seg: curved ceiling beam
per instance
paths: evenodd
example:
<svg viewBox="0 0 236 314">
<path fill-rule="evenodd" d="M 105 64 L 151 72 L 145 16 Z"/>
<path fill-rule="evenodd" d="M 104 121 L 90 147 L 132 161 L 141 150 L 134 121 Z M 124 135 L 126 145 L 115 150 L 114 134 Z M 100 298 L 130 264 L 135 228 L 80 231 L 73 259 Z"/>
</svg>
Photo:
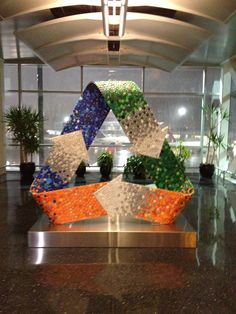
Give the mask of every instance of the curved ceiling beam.
<svg viewBox="0 0 236 314">
<path fill-rule="evenodd" d="M 158 58 L 154 58 L 150 56 L 142 56 L 136 55 L 132 56 L 129 55 L 125 56 L 121 56 L 121 61 L 124 62 L 135 65 L 138 65 L 143 64 L 147 67 L 152 67 L 161 69 L 161 70 L 170 72 L 176 68 L 177 66 L 177 64 L 174 65 L 168 62 L 162 61 L 164 60 L 159 60 Z"/>
<path fill-rule="evenodd" d="M 113 61 L 109 60 L 108 56 L 101 54 L 102 55 L 92 54 L 89 54 L 85 55 L 79 57 L 81 58 L 73 57 L 69 57 L 62 59 L 58 62 L 51 63 L 51 66 L 55 69 L 53 70 L 59 71 L 68 68 L 81 65 L 94 64 L 99 64 L 112 66 L 125 65 L 148 66 L 157 68 L 161 69 L 165 71 L 170 71 L 173 69 L 173 65 L 168 65 L 170 69 L 167 69 L 167 65 L 164 66 L 162 60 L 161 63 L 158 59 L 154 59 L 148 56 L 136 56 L 124 55 L 119 58 Z"/>
<path fill-rule="evenodd" d="M 61 18 L 45 22 L 20 30 L 16 32 L 16 36 L 26 42 L 32 49 L 36 49 L 42 46 L 62 40 L 75 35 L 86 37 L 95 34 L 100 37 L 105 39 L 106 38 L 103 34 L 102 13 L 86 13 L 88 14 L 69 16 L 70 17 Z"/>
<path fill-rule="evenodd" d="M 135 62 L 128 60 L 120 60 L 119 66 L 131 66 L 138 67 L 136 66 L 145 67 L 153 67 L 159 69 L 163 71 L 167 71 L 166 70 L 156 65 L 148 64 L 144 62 Z M 79 64 L 75 62 L 74 63 L 70 65 L 66 65 L 57 69 L 53 67 L 53 68 L 55 71 L 59 71 L 66 70 L 66 69 L 74 67 L 79 66 Z M 92 60 L 91 61 L 90 63 L 89 61 L 89 65 L 93 65 L 108 66 L 114 66 L 114 64 L 108 64 L 105 62 L 96 62 Z M 84 63 L 86 64 L 80 64 L 84 66 L 88 64 Z M 117 66 L 116 64 L 115 66 Z"/>
<path fill-rule="evenodd" d="M 108 58 L 110 56 L 108 55 L 114 56 L 121 57 L 129 55 L 136 56 L 141 56 L 152 57 L 164 61 L 162 62 L 167 62 L 174 67 L 179 63 L 175 61 L 174 60 L 159 54 L 150 52 L 151 51 L 140 50 L 134 49 L 130 49 L 122 50 L 122 48 L 119 52 L 115 53 L 110 53 L 110 55 L 107 51 Z M 85 55 L 104 55 L 104 51 L 99 51 L 96 49 L 90 49 L 92 50 L 83 51 L 79 51 L 63 55 L 47 61 L 50 63 L 52 63 L 56 62 L 60 63 L 60 60 L 65 60 L 63 59 L 74 57 L 79 58 Z"/>
<path fill-rule="evenodd" d="M 77 48 L 75 47 L 61 51 L 61 54 L 57 53 L 48 51 L 44 55 L 44 59 L 49 63 L 68 57 L 76 56 L 77 57 L 84 55 L 91 54 L 107 54 L 114 55 L 116 54 L 121 56 L 130 54 L 131 55 L 142 55 L 154 57 L 167 61 L 175 65 L 179 63 L 179 59 L 173 58 L 173 50 L 171 56 L 166 55 L 151 49 L 150 50 L 140 47 L 133 47 L 128 44 L 124 45 L 121 45 L 119 52 L 109 52 L 107 49 L 107 43 L 101 44 L 91 41 L 85 42 L 82 44 L 78 43 Z M 145 43 L 148 44 L 148 42 Z"/>
<path fill-rule="evenodd" d="M 0 16 L 4 19 L 10 18 L 30 13 L 33 13 L 38 11 L 51 9 L 53 8 L 69 6 L 78 5 L 88 5 L 88 3 L 88 1 L 82 0 L 49 0 L 45 1 L 41 0 L 26 0 L 22 1 L 16 0 L 11 1 L 7 0 L 1 0 L 0 5 Z M 101 1 L 99 0 L 90 0 L 89 5 L 100 6 L 101 6 Z"/>
<path fill-rule="evenodd" d="M 236 2 L 233 0 L 201 0 L 194 1 L 184 0 L 129 0 L 129 7 L 146 6 L 156 7 L 174 10 L 191 14 L 213 20 L 223 22 L 227 20 L 230 16 L 236 12 Z"/>
<path fill-rule="evenodd" d="M 85 41 L 84 44 L 84 48 L 80 47 L 78 52 L 72 50 L 72 51 L 63 55 L 58 56 L 57 49 L 51 48 L 51 53 L 48 51 L 44 54 L 41 53 L 40 55 L 36 52 L 45 63 L 47 63 L 57 70 L 61 68 L 65 62 L 65 59 L 67 64 L 69 59 L 69 64 L 73 64 L 75 63 L 70 61 L 76 58 L 80 60 L 79 62 L 76 62 L 76 65 L 95 64 L 100 64 L 100 58 L 105 55 L 105 58 L 107 58 L 108 54 L 106 42 L 105 41 L 105 45 L 95 48 L 91 42 L 89 46 Z M 123 49 L 121 46 L 120 54 L 120 58 L 122 58 L 126 55 L 131 55 L 137 57 L 137 56 L 141 57 L 145 56 L 146 57 L 152 57 L 154 61 L 154 59 L 159 61 L 158 68 L 161 68 L 162 70 L 171 71 L 179 64 L 180 60 L 174 60 L 173 58 L 150 51 L 149 51 L 135 47 L 130 47 L 126 44 Z M 171 47 L 169 55 L 175 51 Z M 99 60 L 95 59 L 98 55 L 100 56 Z M 109 55 L 114 56 L 115 54 L 114 52 Z M 87 58 L 92 54 L 93 58 Z M 133 61 L 132 64 L 136 64 Z M 151 64 L 154 66 L 154 63 Z"/>
<path fill-rule="evenodd" d="M 134 41 L 152 42 L 156 44 L 165 45 L 170 47 L 173 49 L 179 49 L 186 53 L 186 52 L 190 52 L 193 50 L 189 47 L 187 47 L 183 45 L 156 37 L 139 36 L 138 39 L 136 34 L 132 35 L 133 34 L 128 34 L 130 35 L 124 38 L 122 38 L 120 43 Z M 40 52 L 45 50 L 46 49 L 51 49 L 51 47 L 55 47 L 63 45 L 77 43 L 89 40 L 94 41 L 94 40 L 105 41 L 103 40 L 108 41 L 108 39 L 102 35 L 93 34 L 87 37 L 81 36 L 75 36 L 64 39 L 54 42 L 51 43 L 38 48 L 36 49 Z M 111 40 L 120 40 L 120 38 L 114 36 Z"/>
<path fill-rule="evenodd" d="M 141 13 L 127 12 L 127 16 L 126 20 L 128 21 L 135 20 L 143 20 L 159 22 L 165 22 L 171 24 L 182 25 L 183 27 L 187 25 L 193 30 L 195 29 L 196 30 L 204 32 L 207 32 L 207 30 L 200 27 L 184 21 L 176 20 L 173 18 L 171 18 L 163 16 Z M 45 23 L 47 23 L 46 21 Z"/>
<path fill-rule="evenodd" d="M 63 55 L 62 55 L 59 57 L 53 58 L 47 61 L 50 63 L 54 63 L 55 62 L 60 63 L 60 60 L 66 60 L 67 58 L 69 59 L 73 57 L 79 58 L 83 58 L 84 56 L 91 55 L 103 55 L 107 56 L 108 55 L 108 51 L 105 52 L 105 55 L 103 50 L 103 52 L 99 51 L 96 49 L 89 49 L 91 50 L 83 51 L 77 51 Z"/>
<path fill-rule="evenodd" d="M 220 21 L 224 21 L 228 19 L 236 10 L 236 5 L 235 0 L 199 0 L 195 1 L 183 0 L 168 0 L 170 1 L 162 0 L 129 0 L 129 7 L 144 6 L 148 6 L 169 9 L 191 14 L 213 20 Z M 0 5 L 0 14 L 3 19 L 9 18 L 25 14 L 53 8 L 77 5 L 88 5 L 88 2 L 84 0 L 49 0 L 45 1 L 39 0 L 26 0 L 22 1 L 16 0 L 1 0 Z M 102 1 L 98 0 L 90 0 L 89 5 L 96 6 L 100 6 Z"/>
<path fill-rule="evenodd" d="M 97 39 L 91 40 L 90 39 L 74 41 L 61 44 L 44 47 L 41 48 L 37 50 L 37 53 L 43 57 L 45 59 L 49 61 L 54 58 L 60 57 L 63 55 L 69 54 L 71 53 L 80 51 L 81 53 L 95 49 L 99 51 L 107 52 L 107 40 L 102 39 L 98 40 Z"/>
<path fill-rule="evenodd" d="M 160 41 L 154 40 L 156 41 L 150 40 L 145 40 L 141 38 L 137 39 L 123 40 L 121 43 L 121 47 L 126 47 L 136 49 L 145 49 L 146 51 L 150 51 L 159 53 L 173 59 L 177 62 L 182 59 L 185 58 L 186 54 L 188 54 L 192 52 L 190 51 L 192 50 L 181 47 L 178 45 L 174 45 L 167 42 Z"/>
<path fill-rule="evenodd" d="M 108 60 L 107 55 L 99 55 L 95 54 L 91 55 L 88 54 L 81 57 L 80 60 L 74 56 L 75 57 L 69 57 L 62 59 L 58 62 L 56 61 L 52 63 L 50 63 L 50 65 L 54 70 L 58 71 L 71 67 L 83 65 L 102 64 L 106 65 L 108 64 Z"/>
<path fill-rule="evenodd" d="M 37 50 L 37 54 L 41 56 L 46 62 L 50 62 L 51 59 L 55 58 L 78 51 L 86 51 L 95 48 L 100 51 L 107 52 L 107 40 L 101 39 L 90 40 L 86 39 L 87 40 L 78 40 L 72 41 L 65 43 L 46 46 L 41 48 Z M 184 58 L 190 51 L 176 45 L 171 44 L 164 41 L 149 41 L 135 38 L 130 40 L 123 40 L 120 45 L 121 49 L 133 49 L 137 51 L 143 50 L 147 52 L 150 51 L 153 53 L 159 54 L 164 56 L 175 62 L 178 62 Z"/>
<path fill-rule="evenodd" d="M 16 35 L 24 42 L 33 49 L 38 49 L 45 46 L 71 41 L 75 38 L 81 39 L 92 38 L 96 39 L 97 38 L 103 39 L 107 38 L 103 34 L 103 30 L 101 21 L 103 16 L 99 13 L 87 13 L 89 14 L 77 15 L 46 22 L 16 32 Z M 126 33 L 122 40 L 124 39 L 142 38 L 155 41 L 155 38 L 168 42 L 181 45 L 190 49 L 199 44 L 211 34 L 208 31 L 199 27 L 187 23 L 164 17 L 147 15 L 148 14 L 132 13 L 127 14 L 126 29 Z"/>
<path fill-rule="evenodd" d="M 102 18 L 102 13 L 88 13 L 81 15 L 76 15 L 45 22 L 19 31 L 16 34 L 25 44 L 32 48 L 39 57 L 47 63 L 51 64 L 51 59 L 59 58 L 63 55 L 73 55 L 73 47 L 66 51 L 63 49 L 68 45 L 72 45 L 72 42 L 78 44 L 81 42 L 92 42 L 96 40 L 97 44 L 100 41 L 106 42 L 107 38 L 103 35 Z M 118 37 L 111 37 L 107 40 L 115 40 L 121 41 L 121 46 L 138 39 L 139 41 L 156 43 L 167 46 L 182 49 L 182 55 L 176 55 L 175 65 L 172 60 L 171 66 L 164 64 L 162 68 L 169 70 L 175 67 L 177 63 L 181 63 L 188 55 L 210 35 L 208 31 L 197 26 L 169 18 L 139 13 L 127 13 L 126 33 L 122 39 Z M 171 50 L 165 49 L 161 52 L 151 52 L 166 62 L 171 59 Z M 102 53 L 106 54 L 108 49 L 103 46 Z M 87 49 L 92 49 L 91 45 Z M 145 48 L 143 52 L 146 56 Z M 45 51 L 49 51 L 49 55 Z M 55 49 L 53 54 L 53 47 Z M 50 55 L 50 60 L 48 57 Z"/>
</svg>

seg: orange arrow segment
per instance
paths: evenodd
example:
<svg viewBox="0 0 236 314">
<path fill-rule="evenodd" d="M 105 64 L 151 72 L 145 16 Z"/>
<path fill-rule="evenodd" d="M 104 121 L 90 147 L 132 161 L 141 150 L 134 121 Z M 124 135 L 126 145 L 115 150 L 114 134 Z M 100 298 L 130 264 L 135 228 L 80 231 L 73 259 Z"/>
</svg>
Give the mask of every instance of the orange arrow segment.
<svg viewBox="0 0 236 314">
<path fill-rule="evenodd" d="M 33 196 L 39 205 L 43 208 L 44 212 L 48 215 L 49 219 L 55 224 L 62 224 L 91 218 L 95 218 L 107 215 L 107 213 L 100 204 L 94 196 L 94 192 L 102 187 L 107 183 L 99 183 L 65 189 L 46 192 L 38 193 L 34 193 Z"/>
</svg>

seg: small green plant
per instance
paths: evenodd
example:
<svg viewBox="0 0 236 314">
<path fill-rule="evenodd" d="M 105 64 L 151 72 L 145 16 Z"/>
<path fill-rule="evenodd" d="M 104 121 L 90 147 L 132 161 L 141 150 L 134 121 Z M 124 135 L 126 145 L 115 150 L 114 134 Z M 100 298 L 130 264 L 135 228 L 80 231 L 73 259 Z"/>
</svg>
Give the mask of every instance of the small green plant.
<svg viewBox="0 0 236 314">
<path fill-rule="evenodd" d="M 98 157 L 97 162 L 98 166 L 101 167 L 107 167 L 112 168 L 113 166 L 113 157 L 112 153 L 111 153 L 107 151 L 103 151 Z"/>
<path fill-rule="evenodd" d="M 216 155 L 217 149 L 222 148 L 220 147 L 225 148 L 225 147 L 223 143 L 224 138 L 224 134 L 221 134 L 221 130 L 222 122 L 224 121 L 228 121 L 229 119 L 229 113 L 227 109 L 223 109 L 220 105 L 217 105 L 213 102 L 212 104 L 208 104 L 203 107 L 203 110 L 205 114 L 206 126 L 207 124 L 208 130 L 207 136 L 208 140 L 207 147 L 206 164 L 213 164 L 216 157 Z M 212 155 L 211 152 L 211 147 L 212 149 Z"/>
<path fill-rule="evenodd" d="M 127 178 L 129 174 L 133 174 L 135 178 L 144 179 L 146 178 L 146 170 L 143 161 L 143 157 L 141 156 L 132 156 L 127 159 L 127 162 L 124 168 L 124 173 Z"/>
<path fill-rule="evenodd" d="M 187 147 L 183 145 L 183 142 L 179 142 L 179 143 L 176 147 L 172 148 L 173 151 L 178 160 L 184 165 L 185 160 L 187 160 L 191 155 L 190 151 Z"/>
<path fill-rule="evenodd" d="M 32 163 L 32 155 L 39 150 L 40 141 L 39 143 L 40 132 L 40 128 L 43 122 L 43 117 L 38 113 L 31 108 L 24 105 L 20 106 L 22 107 L 11 106 L 8 110 L 4 115 L 4 121 L 7 126 L 7 131 L 12 132 L 13 137 L 13 141 L 20 144 L 20 163 L 28 162 L 28 157 L 30 154 L 30 159 Z"/>
</svg>

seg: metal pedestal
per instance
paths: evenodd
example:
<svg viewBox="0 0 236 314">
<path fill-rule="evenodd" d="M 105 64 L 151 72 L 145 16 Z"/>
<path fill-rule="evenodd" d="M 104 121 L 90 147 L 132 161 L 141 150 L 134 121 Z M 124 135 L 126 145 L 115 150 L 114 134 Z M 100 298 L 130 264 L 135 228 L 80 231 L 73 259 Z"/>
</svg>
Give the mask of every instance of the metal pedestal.
<svg viewBox="0 0 236 314">
<path fill-rule="evenodd" d="M 161 225 L 129 217 L 117 217 L 116 221 L 112 222 L 108 216 L 95 219 L 85 220 L 73 223 L 61 225 L 54 225 L 50 224 L 48 218 L 43 214 L 28 232 L 28 243 L 29 247 L 104 247 L 113 247 L 117 248 L 126 247 L 171 247 L 192 248 L 196 248 L 196 233 L 187 221 L 183 215 L 180 215 L 174 223 L 170 225 Z"/>
</svg>

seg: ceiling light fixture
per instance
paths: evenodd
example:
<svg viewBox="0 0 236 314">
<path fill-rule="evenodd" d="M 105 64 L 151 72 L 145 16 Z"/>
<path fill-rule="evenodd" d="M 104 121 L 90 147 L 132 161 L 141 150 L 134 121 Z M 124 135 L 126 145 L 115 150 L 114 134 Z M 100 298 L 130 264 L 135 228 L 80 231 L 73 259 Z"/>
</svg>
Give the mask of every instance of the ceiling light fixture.
<svg viewBox="0 0 236 314">
<path fill-rule="evenodd" d="M 126 13 L 127 13 L 128 0 L 101 0 L 102 13 L 103 19 L 103 25 L 104 35 L 107 37 L 111 36 L 110 35 L 110 25 L 119 25 L 119 31 L 118 33 L 119 37 L 123 37 L 125 32 Z M 118 7 L 121 10 L 117 10 Z M 111 16 L 110 12 L 112 12 Z"/>
</svg>

